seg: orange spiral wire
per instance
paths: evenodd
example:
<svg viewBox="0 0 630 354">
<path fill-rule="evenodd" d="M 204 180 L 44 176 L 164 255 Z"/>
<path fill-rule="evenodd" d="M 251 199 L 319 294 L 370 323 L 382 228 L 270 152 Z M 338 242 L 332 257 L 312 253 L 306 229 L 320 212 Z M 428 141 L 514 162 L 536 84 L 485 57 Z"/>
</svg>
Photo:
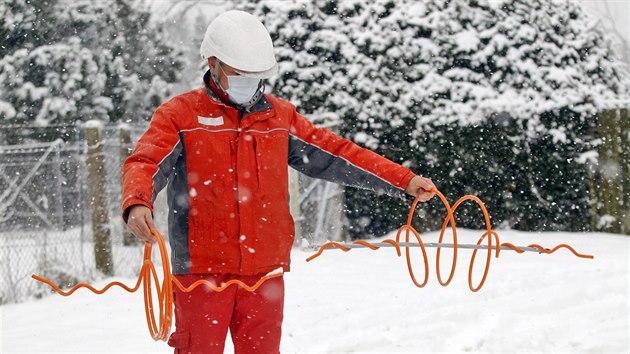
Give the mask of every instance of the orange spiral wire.
<svg viewBox="0 0 630 354">
<path fill-rule="evenodd" d="M 162 235 L 156 230 L 152 229 L 152 233 L 156 238 L 160 253 L 162 263 L 163 275 L 161 284 L 154 264 L 151 259 L 152 251 L 152 244 L 145 242 L 143 262 L 136 284 L 132 287 L 117 281 L 111 282 L 99 290 L 86 283 L 78 283 L 66 292 L 49 280 L 33 274 L 32 278 L 48 285 L 56 292 L 65 297 L 72 295 L 78 288 L 86 288 L 99 296 L 114 286 L 120 287 L 129 293 L 133 293 L 139 290 L 142 284 L 146 319 L 150 334 L 153 339 L 165 341 L 169 338 L 172 323 L 173 303 L 173 284 L 183 292 L 190 292 L 199 286 L 204 285 L 216 292 L 221 292 L 233 285 L 239 286 L 248 291 L 253 292 L 267 280 L 278 277 L 283 276 L 283 273 L 271 273 L 261 277 L 253 286 L 236 279 L 232 279 L 221 286 L 217 286 L 207 280 L 201 279 L 186 287 L 181 284 L 171 273 L 167 249 Z M 158 316 L 155 316 L 152 287 L 153 282 L 155 284 L 157 296 L 157 305 Z"/>
<path fill-rule="evenodd" d="M 524 252 L 521 248 L 517 247 L 510 243 L 501 243 L 498 234 L 492 229 L 489 214 L 483 202 L 477 197 L 473 195 L 467 195 L 461 198 L 452 206 L 440 191 L 434 189 L 429 192 L 434 192 L 441 200 L 445 207 L 447 214 L 442 225 L 436 251 L 436 272 L 439 284 L 443 286 L 449 285 L 453 278 L 456 269 L 458 252 L 457 229 L 454 214 L 457 208 L 465 201 L 472 200 L 479 206 L 483 214 L 486 226 L 485 231 L 475 245 L 480 246 L 487 237 L 487 249 L 485 265 L 481 280 L 474 286 L 472 277 L 476 258 L 479 247 L 473 250 L 469 265 L 468 282 L 470 290 L 476 292 L 482 288 L 488 276 L 494 246 L 495 258 L 499 257 L 501 248 L 511 249 L 520 254 Z M 380 242 L 391 244 L 396 248 L 397 255 L 401 257 L 401 234 L 405 232 L 405 253 L 408 272 L 412 281 L 417 287 L 422 288 L 428 283 L 429 275 L 429 265 L 426 248 L 418 232 L 411 225 L 412 219 L 419 200 L 416 196 L 408 215 L 407 223 L 398 229 L 395 240 L 387 239 Z M 442 242 L 449 224 L 451 229 L 453 253 L 450 271 L 447 279 L 443 280 L 440 265 Z M 417 246 L 421 249 L 424 268 L 424 278 L 421 283 L 417 280 L 411 260 L 410 247 L 410 233 L 414 235 L 417 242 Z M 561 244 L 550 250 L 536 244 L 532 244 L 526 247 L 535 249 L 542 253 L 551 254 L 562 248 L 566 248 L 576 256 L 581 258 L 594 259 L 592 255 L 581 254 L 567 244 Z M 309 262 L 318 257 L 328 248 L 336 248 L 346 252 L 352 249 L 337 242 L 329 242 L 322 245 L 316 253 L 307 258 Z M 376 250 L 381 248 L 363 240 L 359 240 L 352 243 Z"/>
<path fill-rule="evenodd" d="M 144 250 L 143 262 L 136 284 L 132 287 L 116 281 L 109 283 L 100 290 L 86 283 L 78 283 L 66 292 L 49 280 L 33 274 L 32 278 L 48 285 L 56 292 L 63 296 L 70 296 L 80 288 L 86 288 L 99 296 L 111 288 L 117 286 L 131 293 L 138 291 L 142 284 L 143 290 L 146 320 L 151 337 L 155 340 L 166 341 L 169 336 L 172 322 L 173 302 L 173 284 L 183 292 L 190 292 L 199 286 L 204 285 L 213 291 L 220 292 L 233 285 L 239 286 L 248 291 L 254 291 L 266 281 L 273 278 L 283 276 L 283 273 L 271 273 L 262 277 L 253 285 L 249 285 L 239 280 L 233 279 L 218 287 L 209 281 L 201 279 L 186 287 L 181 284 L 171 273 L 167 250 L 162 236 L 157 230 L 151 229 L 152 234 L 156 237 L 162 262 L 163 277 L 161 283 L 154 265 L 151 259 L 152 253 L 152 244 L 146 242 Z M 477 247 L 487 238 L 487 252 L 484 272 L 481 281 L 473 287 L 472 274 L 478 248 L 473 251 L 469 267 L 468 281 L 470 289 L 474 292 L 479 291 L 484 284 L 488 274 L 493 248 L 494 239 L 495 257 L 499 258 L 501 247 L 512 249 L 520 254 L 523 250 L 509 243 L 501 244 L 497 233 L 492 230 L 489 215 L 482 201 L 475 196 L 469 195 L 462 197 L 451 207 L 444 195 L 437 190 L 431 190 L 440 197 L 447 211 L 447 215 L 442 226 L 437 249 L 436 267 L 438 280 L 442 286 L 446 286 L 452 281 L 457 263 L 457 230 L 454 215 L 455 210 L 466 200 L 474 200 L 482 210 L 486 224 L 486 231 L 477 242 Z M 418 287 L 422 288 L 428 283 L 429 273 L 429 264 L 426 250 L 420 234 L 410 225 L 419 199 L 415 198 L 407 218 L 407 223 L 399 228 L 395 240 L 388 239 L 381 241 L 395 247 L 398 256 L 401 256 L 401 247 L 400 236 L 405 231 L 405 250 L 408 272 L 413 283 Z M 443 281 L 440 269 L 441 245 L 448 225 L 451 226 L 453 242 L 453 258 L 448 278 Z M 420 283 L 416 278 L 411 260 L 409 243 L 410 233 L 414 235 L 423 255 L 424 273 L 424 279 Z M 537 244 L 528 245 L 542 253 L 551 254 L 561 248 L 566 248 L 578 257 L 592 259 L 591 255 L 580 254 L 569 245 L 561 244 L 549 250 Z M 324 250 L 333 247 L 347 252 L 351 249 L 337 242 L 328 242 L 320 247 L 317 253 L 306 259 L 310 261 L 320 256 Z M 359 240 L 352 243 L 376 250 L 381 248 L 363 240 Z M 152 287 L 153 282 L 156 288 L 158 316 L 155 316 Z"/>
</svg>

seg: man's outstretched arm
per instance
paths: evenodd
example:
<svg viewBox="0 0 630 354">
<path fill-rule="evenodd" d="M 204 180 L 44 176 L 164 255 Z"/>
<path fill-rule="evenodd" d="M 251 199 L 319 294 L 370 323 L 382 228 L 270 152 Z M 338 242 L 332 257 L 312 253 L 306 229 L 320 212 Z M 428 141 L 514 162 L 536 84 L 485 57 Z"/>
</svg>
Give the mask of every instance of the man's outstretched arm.
<svg viewBox="0 0 630 354">
<path fill-rule="evenodd" d="M 345 185 L 372 190 L 376 192 L 404 198 L 405 194 L 418 195 L 421 201 L 427 201 L 435 195 L 432 191 L 435 187 L 430 179 L 416 175 L 411 170 L 339 136 L 324 128 L 317 128 L 309 121 L 294 110 L 290 129 L 289 152 L 289 164 L 297 170 L 309 176 Z"/>
</svg>

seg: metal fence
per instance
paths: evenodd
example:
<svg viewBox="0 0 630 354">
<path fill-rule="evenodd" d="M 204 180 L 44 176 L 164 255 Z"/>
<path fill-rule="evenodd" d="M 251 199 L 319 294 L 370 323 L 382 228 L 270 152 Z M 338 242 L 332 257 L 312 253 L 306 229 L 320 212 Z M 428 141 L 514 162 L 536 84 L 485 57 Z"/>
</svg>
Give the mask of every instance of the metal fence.
<svg viewBox="0 0 630 354">
<path fill-rule="evenodd" d="M 31 275 L 36 274 L 52 280 L 63 288 L 80 282 L 90 282 L 103 277 L 96 266 L 95 243 L 92 228 L 92 198 L 88 182 L 86 128 L 82 126 L 22 127 L 0 127 L 0 268 L 0 304 L 22 301 L 31 297 L 39 297 L 52 293 L 48 287 L 32 279 Z M 99 129 L 104 163 L 109 236 L 112 250 L 113 275 L 136 277 L 142 262 L 143 243 L 128 242 L 130 238 L 120 216 L 122 163 L 147 126 L 104 126 Z M 344 238 L 343 190 L 338 186 L 291 173 L 293 211 L 296 221 L 298 245 L 306 246 Z M 160 230 L 166 230 L 167 212 L 165 193 L 159 193 L 155 205 L 155 225 Z"/>
<path fill-rule="evenodd" d="M 80 281 L 91 281 L 101 276 L 94 266 L 94 251 L 91 227 L 89 190 L 87 184 L 85 128 L 72 126 L 33 127 L 0 127 L 0 256 L 1 261 L 0 276 L 1 284 L 0 303 L 17 302 L 32 296 L 38 297 L 51 292 L 48 288 L 31 279 L 31 274 L 37 274 L 50 279 L 63 286 L 68 286 Z M 123 276 L 135 274 L 138 270 L 142 257 L 142 244 L 124 246 L 122 240 L 123 225 L 120 216 L 120 188 L 121 162 L 119 156 L 118 126 L 106 126 L 102 131 L 106 168 L 112 254 L 115 274 Z M 127 127 L 133 136 L 139 136 L 146 127 Z"/>
</svg>

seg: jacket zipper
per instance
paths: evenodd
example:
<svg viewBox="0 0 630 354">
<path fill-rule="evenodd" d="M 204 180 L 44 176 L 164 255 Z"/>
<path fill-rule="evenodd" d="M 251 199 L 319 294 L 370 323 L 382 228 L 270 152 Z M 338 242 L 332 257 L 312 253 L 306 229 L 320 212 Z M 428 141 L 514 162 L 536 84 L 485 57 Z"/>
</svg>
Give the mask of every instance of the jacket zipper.
<svg viewBox="0 0 630 354">
<path fill-rule="evenodd" d="M 238 121 L 237 136 L 235 140 L 234 147 L 235 164 L 234 165 L 234 176 L 235 180 L 234 185 L 235 190 L 234 191 L 237 203 L 237 215 L 240 219 L 240 200 L 238 190 L 239 185 L 237 168 L 238 166 L 238 147 L 240 139 L 241 130 L 242 112 L 239 110 L 237 110 L 238 114 L 237 117 Z M 240 229 L 239 232 L 240 235 Z M 240 226 L 240 221 L 239 224 Z"/>
<path fill-rule="evenodd" d="M 239 177 L 237 169 L 238 167 L 238 147 L 240 139 L 241 130 L 242 112 L 239 110 L 236 111 L 238 112 L 237 119 L 238 119 L 237 124 L 237 137 L 236 137 L 234 150 L 235 156 L 234 174 L 235 182 L 234 184 L 235 188 L 234 192 L 236 199 L 236 214 L 238 231 L 237 234 L 240 242 L 242 232 L 241 227 L 240 199 L 239 192 L 239 184 L 238 177 Z M 239 267 L 241 270 L 243 266 L 243 256 L 240 252 Z M 239 243 L 239 245 L 239 251 L 241 248 Z"/>
</svg>

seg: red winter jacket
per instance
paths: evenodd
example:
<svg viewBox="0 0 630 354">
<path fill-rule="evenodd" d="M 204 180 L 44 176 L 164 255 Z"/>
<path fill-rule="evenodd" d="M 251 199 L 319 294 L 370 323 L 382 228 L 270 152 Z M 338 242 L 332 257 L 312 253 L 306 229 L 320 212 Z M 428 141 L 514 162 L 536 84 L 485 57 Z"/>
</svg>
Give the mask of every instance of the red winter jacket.
<svg viewBox="0 0 630 354">
<path fill-rule="evenodd" d="M 404 190 L 414 175 L 412 171 L 338 136 L 323 128 L 318 128 L 297 112 L 292 104 L 267 94 L 247 112 L 221 102 L 209 87 L 209 73 L 205 74 L 206 87 L 182 94 L 161 105 L 155 112 L 148 129 L 140 139 L 133 153 L 125 162 L 123 174 L 123 216 L 126 220 L 129 206 L 141 204 L 153 209 L 153 202 L 158 192 L 166 185 L 169 210 L 168 231 L 172 254 L 173 274 L 206 273 L 227 273 L 249 275 L 268 272 L 281 267 L 288 272 L 290 252 L 294 238 L 294 223 L 289 211 L 288 190 L 288 166 L 313 177 L 401 197 L 405 195 Z"/>
</svg>

